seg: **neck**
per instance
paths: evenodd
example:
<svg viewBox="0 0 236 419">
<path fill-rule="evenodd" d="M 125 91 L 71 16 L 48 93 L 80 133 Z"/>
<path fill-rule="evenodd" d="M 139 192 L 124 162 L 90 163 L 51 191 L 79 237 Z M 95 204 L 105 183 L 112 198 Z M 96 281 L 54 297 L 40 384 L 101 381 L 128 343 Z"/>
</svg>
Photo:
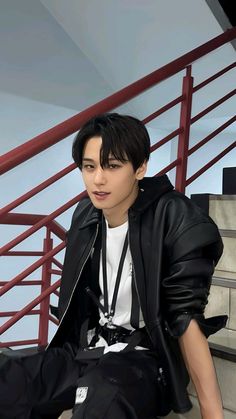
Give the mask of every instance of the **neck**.
<svg viewBox="0 0 236 419">
<path fill-rule="evenodd" d="M 110 228 L 118 227 L 119 226 L 125 223 L 128 219 L 128 210 L 126 213 L 122 214 L 107 214 L 107 212 L 105 211 L 103 211 L 104 216 L 106 219 Z"/>
</svg>

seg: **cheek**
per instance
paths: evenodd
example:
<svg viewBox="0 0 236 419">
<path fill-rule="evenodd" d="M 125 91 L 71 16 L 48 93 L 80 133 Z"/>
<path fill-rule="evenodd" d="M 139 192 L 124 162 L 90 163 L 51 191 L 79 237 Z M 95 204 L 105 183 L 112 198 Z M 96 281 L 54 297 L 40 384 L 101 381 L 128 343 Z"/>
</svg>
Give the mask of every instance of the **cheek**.
<svg viewBox="0 0 236 419">
<path fill-rule="evenodd" d="M 82 174 L 83 181 L 86 186 L 89 185 L 89 178 L 86 174 Z"/>
</svg>

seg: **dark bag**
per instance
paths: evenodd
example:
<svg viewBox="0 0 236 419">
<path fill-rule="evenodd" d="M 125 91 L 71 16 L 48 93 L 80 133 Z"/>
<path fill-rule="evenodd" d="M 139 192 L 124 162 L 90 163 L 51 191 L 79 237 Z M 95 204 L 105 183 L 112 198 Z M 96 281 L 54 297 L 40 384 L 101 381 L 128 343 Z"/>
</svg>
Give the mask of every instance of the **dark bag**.
<svg viewBox="0 0 236 419">
<path fill-rule="evenodd" d="M 168 414 L 170 410 L 168 396 L 168 389 L 163 370 L 155 353 L 148 350 L 131 350 L 133 351 L 110 352 L 102 356 L 91 366 L 91 362 L 88 362 L 88 368 L 84 370 L 83 376 L 79 378 L 77 383 L 76 402 L 74 409 L 73 419 L 79 419 L 86 418 L 86 412 L 89 412 L 89 418 L 94 419 L 121 419 L 125 418 L 142 419 L 153 419 L 160 415 L 164 415 Z"/>
</svg>

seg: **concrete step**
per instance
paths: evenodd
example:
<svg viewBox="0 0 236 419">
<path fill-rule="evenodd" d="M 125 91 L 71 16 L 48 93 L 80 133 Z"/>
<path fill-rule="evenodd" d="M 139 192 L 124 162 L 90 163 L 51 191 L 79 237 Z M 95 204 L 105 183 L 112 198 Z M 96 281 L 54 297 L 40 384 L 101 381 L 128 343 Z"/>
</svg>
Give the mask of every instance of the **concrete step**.
<svg viewBox="0 0 236 419">
<path fill-rule="evenodd" d="M 224 356 L 227 351 L 227 347 L 229 349 L 228 353 L 231 354 L 235 351 L 235 359 L 236 357 L 236 331 L 231 329 L 225 328 L 218 332 L 213 335 L 210 336 L 208 340 L 210 345 L 215 349 L 219 350 L 221 349 L 224 354 Z"/>
<path fill-rule="evenodd" d="M 71 419 L 72 414 L 72 410 L 68 410 L 64 412 L 59 418 L 60 419 Z"/>
<path fill-rule="evenodd" d="M 232 230 L 236 230 L 236 195 L 209 195 L 209 214 L 216 223 L 219 229 Z"/>
<path fill-rule="evenodd" d="M 187 413 L 183 414 L 178 414 L 172 413 L 164 417 L 167 419 L 201 419 L 200 411 L 198 402 L 196 397 L 192 396 L 190 396 L 193 406 L 192 410 Z M 236 413 L 227 409 L 224 409 L 224 419 L 235 419 L 236 417 Z"/>
<path fill-rule="evenodd" d="M 215 270 L 212 283 L 215 285 L 219 285 L 232 288 L 236 288 L 236 272 L 225 271 L 223 270 L 219 270 L 218 267 Z"/>
<path fill-rule="evenodd" d="M 236 272 L 231 272 L 216 270 L 214 274 L 207 305 L 205 313 L 206 317 L 210 317 L 222 314 L 228 315 L 228 321 L 226 327 L 236 332 Z"/>
<path fill-rule="evenodd" d="M 232 272 L 236 272 L 236 231 L 234 230 L 222 230 L 221 228 L 220 232 L 223 242 L 224 246 L 224 250 L 222 255 L 217 265 L 217 270 Z"/>
<path fill-rule="evenodd" d="M 236 195 L 227 195 L 197 194 L 191 195 L 191 199 L 206 212 L 207 212 L 216 223 L 219 229 L 228 230 L 232 230 L 236 231 Z"/>
<path fill-rule="evenodd" d="M 232 272 L 236 272 L 236 203 L 236 195 L 222 195 L 200 194 L 195 194 L 190 197 L 194 202 L 207 212 L 215 222 L 219 228 L 222 239 L 224 243 L 224 251 L 222 256 L 218 263 L 217 268 L 219 270 L 227 271 Z"/>
<path fill-rule="evenodd" d="M 214 362 L 221 391 L 224 408 L 229 411 L 234 413 L 234 417 L 236 417 L 236 400 L 235 396 L 236 382 L 236 362 L 232 362 L 225 359 L 218 358 L 214 357 Z M 195 394 L 191 389 L 190 392 L 191 394 Z"/>
</svg>

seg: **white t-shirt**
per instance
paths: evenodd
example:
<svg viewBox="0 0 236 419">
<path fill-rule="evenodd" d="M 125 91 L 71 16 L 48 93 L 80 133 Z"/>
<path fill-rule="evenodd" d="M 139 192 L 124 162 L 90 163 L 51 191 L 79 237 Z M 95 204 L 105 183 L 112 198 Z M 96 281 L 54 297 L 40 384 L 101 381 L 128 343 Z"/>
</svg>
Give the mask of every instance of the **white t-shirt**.
<svg viewBox="0 0 236 419">
<path fill-rule="evenodd" d="M 128 221 L 118 227 L 110 228 L 106 222 L 107 227 L 106 250 L 106 259 L 108 297 L 109 309 L 110 309 L 112 301 L 117 275 L 120 260 L 125 238 L 128 228 Z M 120 284 L 118 292 L 114 315 L 113 319 L 113 323 L 117 325 L 122 326 L 128 329 L 133 329 L 130 324 L 130 319 L 132 299 L 131 287 L 132 275 L 132 261 L 129 247 L 128 247 L 123 267 Z M 103 281 L 102 264 L 100 259 L 99 286 L 100 284 L 101 294 L 100 301 L 102 305 L 104 305 L 103 290 Z M 102 326 L 108 321 L 100 310 L 100 320 L 99 322 Z"/>
<path fill-rule="evenodd" d="M 106 220 L 107 235 L 106 233 L 106 258 L 107 280 L 109 311 L 111 306 L 120 260 L 125 239 L 128 228 L 128 221 L 117 227 L 110 228 Z M 124 262 L 117 298 L 115 309 L 115 313 L 113 317 L 113 324 L 124 327 L 127 329 L 134 330 L 130 323 L 132 300 L 132 260 L 129 245 Z M 96 344 L 96 347 L 101 346 L 106 346 L 104 353 L 111 351 L 119 351 L 128 345 L 120 342 L 109 346 L 101 336 Z M 101 294 L 100 301 L 103 306 L 104 304 L 103 283 L 102 260 L 100 257 L 99 286 L 100 284 Z M 102 311 L 99 309 L 100 318 L 99 323 L 103 326 L 107 321 Z M 94 331 L 89 331 L 88 340 L 93 337 Z M 143 327 L 144 323 L 140 314 L 140 322 L 139 327 Z"/>
</svg>

